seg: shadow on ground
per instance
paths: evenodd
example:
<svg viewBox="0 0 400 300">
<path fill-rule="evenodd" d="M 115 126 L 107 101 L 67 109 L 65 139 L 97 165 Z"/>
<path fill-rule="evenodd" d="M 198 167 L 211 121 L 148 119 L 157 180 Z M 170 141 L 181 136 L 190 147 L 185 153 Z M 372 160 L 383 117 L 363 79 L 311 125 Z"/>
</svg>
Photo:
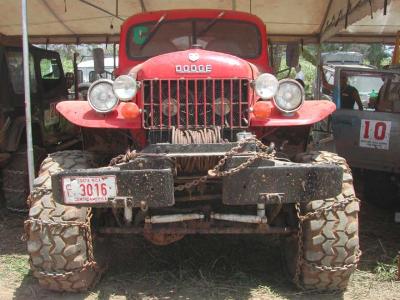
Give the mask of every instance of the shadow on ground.
<svg viewBox="0 0 400 300">
<path fill-rule="evenodd" d="M 393 224 L 393 211 L 381 210 L 363 202 L 360 217 L 360 241 L 363 254 L 357 273 L 350 282 L 350 288 L 345 297 L 341 294 L 312 294 L 301 292 L 292 284 L 283 267 L 280 244 L 278 237 L 240 236 L 189 236 L 174 244 L 162 247 L 154 246 L 140 238 L 113 238 L 102 242 L 100 248 L 109 262 L 108 268 L 98 285 L 90 292 L 82 294 L 54 293 L 41 289 L 28 271 L 25 244 L 19 239 L 23 232 L 23 216 L 5 215 L 0 220 L 0 257 L 18 255 L 26 264 L 20 278 L 10 278 L 10 291 L 0 291 L 0 299 L 157 299 L 319 299 L 368 298 L 364 287 L 357 292 L 357 287 L 377 284 L 374 272 L 378 262 L 391 262 L 400 248 L 399 238 L 400 224 Z M 364 283 L 366 276 L 369 281 Z M 389 295 L 389 299 L 396 298 Z M 4 292 L 6 297 L 1 296 Z"/>
<path fill-rule="evenodd" d="M 280 244 L 277 238 L 263 238 L 252 236 L 191 236 L 171 245 L 162 247 L 154 246 L 139 238 L 113 238 L 102 245 L 109 259 L 108 269 L 99 284 L 89 293 L 72 295 L 47 292 L 38 288 L 30 275 L 26 275 L 20 286 L 15 292 L 15 299 L 26 299 L 28 293 L 33 290 L 34 298 L 47 299 L 59 298 L 66 299 L 84 299 L 88 298 L 109 299 L 125 298 L 130 299 L 246 299 L 250 298 L 269 299 L 284 297 L 290 299 L 320 299 L 321 295 L 304 294 L 298 291 L 290 282 L 282 266 Z M 326 294 L 324 299 L 341 299 L 342 295 L 334 294 Z"/>
</svg>

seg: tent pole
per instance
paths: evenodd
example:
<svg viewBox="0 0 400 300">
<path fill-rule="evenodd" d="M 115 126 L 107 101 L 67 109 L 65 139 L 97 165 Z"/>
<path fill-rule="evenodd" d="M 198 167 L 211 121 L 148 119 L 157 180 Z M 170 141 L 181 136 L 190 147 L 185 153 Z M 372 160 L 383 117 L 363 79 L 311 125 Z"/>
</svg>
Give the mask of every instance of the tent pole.
<svg viewBox="0 0 400 300">
<path fill-rule="evenodd" d="M 317 73 L 316 71 L 317 76 L 316 81 L 316 93 L 314 96 L 315 99 L 320 100 L 321 98 L 321 77 L 322 75 L 320 69 L 321 71 L 321 63 L 322 65 L 321 58 L 321 44 L 320 42 L 317 46 L 317 60 L 316 65 Z"/>
<path fill-rule="evenodd" d="M 34 162 L 32 137 L 31 114 L 30 84 L 29 63 L 29 56 L 28 33 L 27 10 L 27 0 L 21 0 L 22 14 L 22 25 L 23 47 L 23 52 L 24 86 L 25 109 L 27 145 L 28 166 L 29 182 L 30 191 L 34 190 L 33 189 L 34 173 Z"/>
<path fill-rule="evenodd" d="M 116 44 L 114 41 L 113 46 L 113 65 L 115 71 L 116 68 Z"/>
</svg>

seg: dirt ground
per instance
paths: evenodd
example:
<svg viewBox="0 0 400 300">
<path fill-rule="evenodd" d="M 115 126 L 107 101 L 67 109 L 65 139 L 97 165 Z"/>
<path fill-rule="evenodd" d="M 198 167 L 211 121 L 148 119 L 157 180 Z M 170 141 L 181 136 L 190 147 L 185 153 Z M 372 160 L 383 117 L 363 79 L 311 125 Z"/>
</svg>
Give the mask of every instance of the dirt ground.
<svg viewBox="0 0 400 300">
<path fill-rule="evenodd" d="M 108 269 L 97 286 L 90 292 L 82 294 L 62 294 L 45 291 L 39 287 L 30 272 L 24 243 L 20 238 L 23 233 L 23 215 L 5 214 L 0 216 L 0 300 L 15 299 L 322 299 L 400 299 L 400 282 L 395 281 L 396 271 L 395 258 L 400 246 L 400 225 L 393 222 L 393 211 L 381 210 L 363 202 L 360 218 L 360 241 L 363 254 L 359 268 L 352 277 L 348 290 L 342 294 L 311 294 L 297 290 L 292 284 L 285 272 L 281 262 L 281 251 L 279 239 L 275 237 L 235 236 L 197 236 L 187 237 L 179 242 L 165 247 L 154 246 L 138 238 L 114 238 L 107 241 L 103 249 L 109 259 Z"/>
</svg>

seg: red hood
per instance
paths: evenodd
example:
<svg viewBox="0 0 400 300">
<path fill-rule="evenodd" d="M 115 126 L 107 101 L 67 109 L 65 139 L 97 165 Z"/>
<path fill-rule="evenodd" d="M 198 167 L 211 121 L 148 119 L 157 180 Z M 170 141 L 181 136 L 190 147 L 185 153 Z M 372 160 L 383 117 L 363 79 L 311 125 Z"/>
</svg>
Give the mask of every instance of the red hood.
<svg viewBox="0 0 400 300">
<path fill-rule="evenodd" d="M 140 70 L 137 76 L 139 80 L 143 79 L 166 78 L 164 79 L 187 78 L 211 78 L 215 79 L 220 78 L 246 78 L 253 79 L 257 70 L 253 70 L 252 66 L 247 61 L 232 55 L 199 49 L 193 49 L 189 50 L 169 53 L 157 56 L 149 59 L 140 65 Z"/>
</svg>

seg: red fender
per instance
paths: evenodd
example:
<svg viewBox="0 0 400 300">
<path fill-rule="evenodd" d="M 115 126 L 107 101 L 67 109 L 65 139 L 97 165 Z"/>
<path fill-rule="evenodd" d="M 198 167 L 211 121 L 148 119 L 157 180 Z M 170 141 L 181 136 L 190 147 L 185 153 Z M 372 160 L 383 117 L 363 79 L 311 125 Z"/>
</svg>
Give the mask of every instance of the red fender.
<svg viewBox="0 0 400 300">
<path fill-rule="evenodd" d="M 141 118 L 132 120 L 124 118 L 121 113 L 121 109 L 124 103 L 119 103 L 116 109 L 110 113 L 102 114 L 95 112 L 89 105 L 87 101 L 61 101 L 56 107 L 59 112 L 69 121 L 74 124 L 82 127 L 101 128 L 142 129 Z M 336 107 L 333 102 L 325 100 L 315 100 L 311 101 L 305 101 L 302 107 L 291 116 L 286 116 L 276 109 L 272 102 L 266 102 L 271 108 L 271 114 L 267 119 L 263 120 L 252 118 L 250 121 L 251 127 L 268 127 L 291 126 L 310 125 L 318 122 L 324 119 L 334 112 Z"/>
<path fill-rule="evenodd" d="M 121 109 L 125 103 L 119 103 L 115 110 L 109 113 L 105 114 L 98 113 L 93 110 L 90 106 L 87 101 L 62 101 L 57 104 L 56 108 L 60 113 L 65 118 L 70 122 L 74 124 L 82 127 L 99 128 L 106 128 L 135 129 L 142 128 L 141 117 L 134 119 L 125 119 L 121 113 Z"/>
<path fill-rule="evenodd" d="M 252 127 L 293 126 L 310 125 L 318 122 L 324 119 L 330 115 L 336 110 L 336 106 L 333 102 L 326 100 L 308 100 L 310 101 L 305 101 L 301 108 L 290 116 L 285 116 L 275 107 L 271 101 L 267 102 L 271 109 L 271 113 L 269 117 L 265 119 L 257 119 L 254 117 L 251 118 L 250 123 Z"/>
</svg>

